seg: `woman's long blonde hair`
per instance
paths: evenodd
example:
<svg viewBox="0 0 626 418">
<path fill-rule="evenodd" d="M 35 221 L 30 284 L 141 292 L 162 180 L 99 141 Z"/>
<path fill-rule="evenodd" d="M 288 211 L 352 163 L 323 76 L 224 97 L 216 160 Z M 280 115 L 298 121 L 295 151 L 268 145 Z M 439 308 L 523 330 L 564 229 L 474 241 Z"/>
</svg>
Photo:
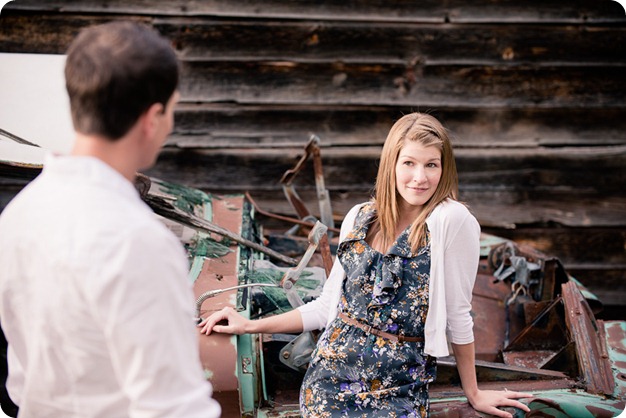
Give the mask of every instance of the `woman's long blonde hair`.
<svg viewBox="0 0 626 418">
<path fill-rule="evenodd" d="M 407 141 L 415 141 L 424 146 L 437 146 L 441 151 L 442 174 L 438 185 L 434 194 L 424 205 L 420 213 L 412 223 L 409 239 L 413 253 L 417 251 L 419 247 L 425 243 L 426 233 L 425 226 L 426 220 L 436 206 L 448 198 L 458 200 L 458 176 L 452 147 L 446 130 L 438 120 L 432 116 L 416 112 L 404 116 L 393 125 L 383 146 L 375 187 L 375 198 L 377 213 L 379 239 L 385 251 L 394 243 L 396 226 L 399 221 L 399 213 L 398 194 L 396 184 L 396 166 L 401 149 Z"/>
</svg>

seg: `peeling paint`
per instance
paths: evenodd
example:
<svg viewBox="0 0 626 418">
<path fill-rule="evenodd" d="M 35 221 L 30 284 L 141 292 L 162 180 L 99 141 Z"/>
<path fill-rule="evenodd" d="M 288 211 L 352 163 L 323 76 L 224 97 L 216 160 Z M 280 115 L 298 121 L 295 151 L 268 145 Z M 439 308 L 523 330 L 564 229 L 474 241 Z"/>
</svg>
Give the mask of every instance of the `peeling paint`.
<svg viewBox="0 0 626 418">
<path fill-rule="evenodd" d="M 229 248 L 230 244 L 229 238 L 224 238 L 219 242 L 207 236 L 201 237 L 199 236 L 195 238 L 193 243 L 189 245 L 187 249 L 189 254 L 193 256 L 214 258 L 218 258 L 222 257 L 228 253 L 234 251 Z"/>
<path fill-rule="evenodd" d="M 200 207 L 204 212 L 203 208 L 206 204 L 210 204 L 212 200 L 212 196 L 205 193 L 199 190 L 159 180 L 159 181 L 152 180 L 157 184 L 159 191 L 175 197 L 175 206 L 189 213 L 198 213 L 196 212 Z M 203 218 L 210 220 L 210 218 L 206 218 L 206 213 L 202 213 Z"/>
<path fill-rule="evenodd" d="M 604 330 L 605 342 L 607 353 L 611 367 L 615 380 L 615 386 L 614 396 L 622 399 L 626 399 L 626 321 L 601 321 Z"/>
</svg>

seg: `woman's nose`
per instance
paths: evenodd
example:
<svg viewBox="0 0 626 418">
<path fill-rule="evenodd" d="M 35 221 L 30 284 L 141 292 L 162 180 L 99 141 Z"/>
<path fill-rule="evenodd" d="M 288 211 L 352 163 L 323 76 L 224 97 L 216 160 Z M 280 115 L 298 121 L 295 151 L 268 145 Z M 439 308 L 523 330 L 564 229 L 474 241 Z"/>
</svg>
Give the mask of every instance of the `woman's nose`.
<svg viewBox="0 0 626 418">
<path fill-rule="evenodd" d="M 416 166 L 414 171 L 413 174 L 413 181 L 420 183 L 424 182 L 426 179 L 426 175 L 424 167 L 417 165 L 419 166 Z"/>
</svg>

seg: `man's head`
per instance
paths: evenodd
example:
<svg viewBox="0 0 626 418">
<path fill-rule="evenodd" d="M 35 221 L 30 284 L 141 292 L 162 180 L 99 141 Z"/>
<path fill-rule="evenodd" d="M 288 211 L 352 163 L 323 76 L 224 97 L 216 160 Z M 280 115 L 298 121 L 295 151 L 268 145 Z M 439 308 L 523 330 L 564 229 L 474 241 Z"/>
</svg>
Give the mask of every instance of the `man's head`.
<svg viewBox="0 0 626 418">
<path fill-rule="evenodd" d="M 164 112 L 177 87 L 179 74 L 177 58 L 169 43 L 150 28 L 130 22 L 113 22 L 83 29 L 69 47 L 65 69 L 66 86 L 70 100 L 72 118 L 75 130 L 84 135 L 93 135 L 103 137 L 113 141 L 123 137 L 143 114 L 155 103 L 162 104 Z"/>
</svg>

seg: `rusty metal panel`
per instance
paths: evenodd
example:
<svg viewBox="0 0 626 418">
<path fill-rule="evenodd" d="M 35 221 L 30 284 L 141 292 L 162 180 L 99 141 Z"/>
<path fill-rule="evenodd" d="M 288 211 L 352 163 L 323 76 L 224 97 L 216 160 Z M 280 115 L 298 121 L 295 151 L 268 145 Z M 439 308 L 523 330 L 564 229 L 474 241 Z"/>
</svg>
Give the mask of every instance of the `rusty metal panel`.
<svg viewBox="0 0 626 418">
<path fill-rule="evenodd" d="M 622 321 L 598 321 L 601 332 L 600 334 L 607 350 L 602 354 L 607 356 L 613 372 L 615 386 L 614 395 L 622 400 L 626 399 L 626 322 Z"/>
<path fill-rule="evenodd" d="M 602 355 L 603 351 L 598 335 L 598 328 L 590 308 L 574 282 L 569 282 L 562 285 L 562 290 L 565 307 L 565 318 L 573 340 L 576 343 L 580 373 L 588 392 L 600 394 L 612 395 L 614 390 L 613 375 L 607 357 Z"/>
<path fill-rule="evenodd" d="M 506 323 L 504 315 L 501 315 L 504 309 L 504 301 L 510 290 L 508 285 L 503 282 L 494 283 L 491 275 L 478 274 L 476 280 L 473 294 L 472 307 L 472 315 L 474 322 L 475 348 L 476 358 L 488 361 L 496 361 L 502 348 L 506 329 Z"/>
<path fill-rule="evenodd" d="M 238 353 L 235 336 L 215 333 L 208 336 L 198 332 L 198 339 L 201 361 L 206 377 L 213 386 L 215 397 L 219 400 L 224 412 L 235 413 L 239 416 L 240 406 L 239 380 L 237 374 Z M 232 251 L 217 258 L 204 257 L 200 271 L 194 282 L 193 290 L 196 298 L 208 291 L 234 286 L 238 285 L 239 251 L 237 246 L 231 246 Z M 241 231 L 242 222 L 243 196 L 233 196 L 216 199 L 212 199 L 211 206 L 212 220 L 221 226 L 231 231 Z M 205 317 L 226 306 L 237 308 L 237 292 L 228 292 L 217 295 L 205 303 L 200 311 L 200 316 Z M 215 240 L 221 240 L 220 236 L 214 236 Z"/>
</svg>

